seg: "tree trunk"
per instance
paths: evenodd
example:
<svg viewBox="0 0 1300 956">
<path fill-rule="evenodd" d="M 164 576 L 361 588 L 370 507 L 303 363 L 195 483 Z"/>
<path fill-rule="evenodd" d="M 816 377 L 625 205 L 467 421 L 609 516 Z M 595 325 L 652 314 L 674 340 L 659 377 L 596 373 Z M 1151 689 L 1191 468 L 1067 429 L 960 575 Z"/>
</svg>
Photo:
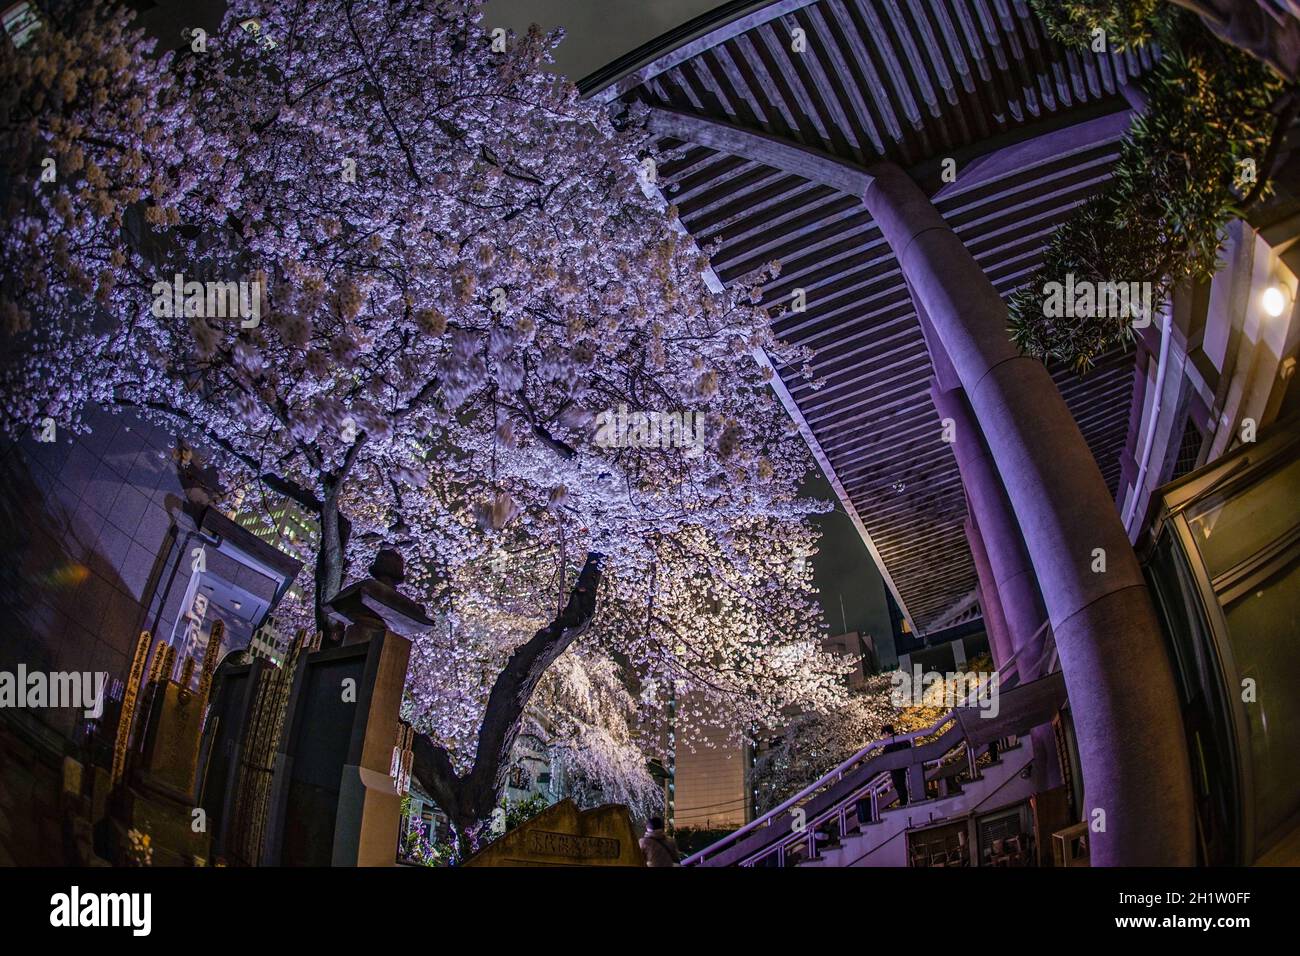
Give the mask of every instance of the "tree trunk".
<svg viewBox="0 0 1300 956">
<path fill-rule="evenodd" d="M 341 628 L 330 620 L 325 610 L 325 604 L 341 589 L 346 571 L 346 546 L 351 524 L 340 514 L 337 501 L 338 485 L 326 485 L 326 492 L 319 514 L 319 530 L 320 538 L 314 577 L 315 589 L 314 609 L 317 629 L 322 633 L 326 644 L 334 644 Z"/>
<path fill-rule="evenodd" d="M 413 753 L 413 775 L 449 817 L 459 836 L 469 839 L 472 848 L 497 805 L 498 796 L 504 788 L 511 753 L 527 703 L 548 667 L 587 629 L 594 617 L 597 591 L 601 575 L 601 555 L 590 552 L 569 596 L 568 603 L 555 619 L 514 652 L 493 685 L 480 728 L 474 765 L 464 776 L 456 774 L 448 752 L 422 735 L 416 735 Z"/>
</svg>

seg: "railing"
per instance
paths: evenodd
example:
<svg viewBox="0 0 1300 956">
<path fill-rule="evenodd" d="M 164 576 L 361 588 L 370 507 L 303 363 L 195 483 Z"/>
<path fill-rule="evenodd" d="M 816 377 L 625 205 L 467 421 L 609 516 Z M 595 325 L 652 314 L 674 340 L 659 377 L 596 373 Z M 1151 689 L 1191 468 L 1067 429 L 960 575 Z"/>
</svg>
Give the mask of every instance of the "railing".
<svg viewBox="0 0 1300 956">
<path fill-rule="evenodd" d="M 817 837 L 824 826 L 835 820 L 841 838 L 849 832 L 848 818 L 851 807 L 861 824 L 879 821 L 881 806 L 888 806 L 889 801 L 881 802 L 893 784 L 891 771 L 905 770 L 908 776 L 907 788 L 913 800 L 924 799 L 928 782 L 938 779 L 941 796 L 947 796 L 947 778 L 943 771 L 952 755 L 964 751 L 966 770 L 972 780 L 975 775 L 976 750 L 965 739 L 961 729 L 953 718 L 947 717 L 925 729 L 906 736 L 914 740 L 933 739 L 900 752 L 872 756 L 871 763 L 893 757 L 900 765 L 885 768 L 872 775 L 866 764 L 861 765 L 871 775 L 845 792 L 834 793 L 835 784 L 842 782 L 847 773 L 825 790 L 814 795 L 805 805 L 814 809 L 795 825 L 791 819 L 785 836 L 759 847 L 735 862 L 742 866 L 752 866 L 769 857 L 775 856 L 777 865 L 784 866 L 788 852 L 800 850 L 800 844 L 806 844 L 807 859 L 817 856 Z M 864 820 L 858 813 L 856 805 L 869 800 L 869 809 Z M 821 797 L 828 797 L 823 807 L 816 809 Z M 770 826 L 781 826 L 774 820 Z"/>
<path fill-rule="evenodd" d="M 936 757 L 917 759 L 915 741 L 931 737 L 938 743 L 951 735 L 951 743 L 964 743 L 969 772 L 974 777 L 976 754 L 961 732 L 954 709 L 926 728 L 890 738 L 873 741 L 823 776 L 762 816 L 682 861 L 683 866 L 698 865 L 738 847 L 745 838 L 771 826 L 790 812 L 840 784 L 855 770 L 864 769 L 868 761 L 884 755 L 880 751 L 889 743 L 905 739 L 914 749 L 900 757 L 911 756 L 911 762 L 921 766 L 919 781 L 924 788 L 926 764 L 942 764 L 957 747 L 945 746 Z M 804 820 L 799 831 L 787 830 L 787 836 L 757 848 L 755 852 L 733 862 L 748 867 L 775 853 L 779 865 L 784 865 L 787 849 L 807 839 L 809 858 L 816 855 L 817 828 L 838 817 L 840 835 L 846 834 L 848 810 L 861 800 L 870 800 L 871 820 L 879 820 L 880 798 L 892 783 L 891 767 L 872 775 L 846 794 L 839 794 L 830 804 Z M 1022 652 L 1035 658 L 1027 673 L 1037 677 L 1050 652 L 1054 664 L 1055 650 L 1049 625 L 1046 620 L 1036 633 L 993 674 L 988 675 L 976 688 L 974 695 L 977 699 L 996 676 L 999 686 L 1007 686 L 1019 680 L 1019 658 Z M 969 698 L 969 694 L 958 702 L 958 707 Z"/>
</svg>

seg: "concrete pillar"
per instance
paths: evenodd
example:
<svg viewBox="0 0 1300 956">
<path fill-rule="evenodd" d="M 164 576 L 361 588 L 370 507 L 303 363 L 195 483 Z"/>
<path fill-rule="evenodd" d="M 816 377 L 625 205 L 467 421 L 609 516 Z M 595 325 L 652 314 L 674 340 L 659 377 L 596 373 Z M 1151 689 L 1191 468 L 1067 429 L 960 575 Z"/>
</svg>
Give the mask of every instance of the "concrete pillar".
<svg viewBox="0 0 1300 956">
<path fill-rule="evenodd" d="M 955 454 L 972 521 L 965 530 L 980 583 L 982 604 L 989 612 L 984 616 L 992 647 L 1004 655 L 995 662 L 1000 665 L 1033 636 L 1047 617 L 1014 514 L 981 434 L 962 391 L 960 379 L 911 283 L 907 284 L 915 304 L 934 373 L 929 394 L 941 421 L 952 421 Z M 995 551 L 990 554 L 988 536 L 992 534 Z"/>
<path fill-rule="evenodd" d="M 962 471 L 961 478 L 968 502 L 968 516 L 964 528 L 979 582 L 981 607 L 995 665 L 1000 666 L 1012 656 L 1016 646 L 1011 637 L 992 567 L 970 503 L 969 477 Z M 915 292 L 909 282 L 908 290 L 917 308 L 921 328 L 934 375 L 931 385 L 932 400 L 941 421 L 949 416 L 937 395 L 961 389 L 960 380 L 946 353 Z M 959 457 L 958 462 L 960 472 L 962 463 Z"/>
<path fill-rule="evenodd" d="M 1033 568 L 1001 477 L 962 390 L 942 391 L 937 382 L 932 384 L 931 397 L 941 419 L 950 420 L 953 426 L 953 448 L 971 514 L 983 544 L 1013 650 L 1018 652 L 1033 638 L 1047 618 Z M 1021 666 L 1034 664 L 1033 660 L 1023 659 L 1018 662 Z"/>
<path fill-rule="evenodd" d="M 874 177 L 863 198 L 933 324 L 967 395 L 1017 517 L 1053 627 L 1078 735 L 1085 788 L 1086 818 L 1092 824 L 1091 857 L 1095 865 L 1192 865 L 1195 861 L 1194 822 L 1190 773 L 1178 696 L 1159 625 L 1137 561 L 1105 483 L 1069 411 L 1042 363 L 1019 353 L 1008 339 L 1006 306 L 966 248 L 913 181 L 895 165 L 882 162 L 868 171 Z M 1092 570 L 1103 555 L 1105 571 Z"/>
<path fill-rule="evenodd" d="M 980 601 L 984 621 L 995 666 L 1000 668 L 1014 653 L 1010 640 L 1001 603 L 992 574 L 984 544 L 972 519 L 968 515 L 964 528 L 979 582 Z"/>
<path fill-rule="evenodd" d="M 1044 642 L 1039 635 L 1046 614 L 1031 563 L 1006 491 L 961 388 L 942 391 L 937 380 L 932 383 L 931 396 L 941 417 L 951 419 L 955 432 L 954 451 L 971 515 L 970 529 L 979 542 L 1002 617 L 1011 654 L 1019 654 L 1015 668 L 1021 683 L 1036 679 Z M 1029 733 L 1034 755 L 1035 786 L 1040 792 L 1058 785 L 1063 779 L 1050 726 L 1037 726 Z"/>
</svg>

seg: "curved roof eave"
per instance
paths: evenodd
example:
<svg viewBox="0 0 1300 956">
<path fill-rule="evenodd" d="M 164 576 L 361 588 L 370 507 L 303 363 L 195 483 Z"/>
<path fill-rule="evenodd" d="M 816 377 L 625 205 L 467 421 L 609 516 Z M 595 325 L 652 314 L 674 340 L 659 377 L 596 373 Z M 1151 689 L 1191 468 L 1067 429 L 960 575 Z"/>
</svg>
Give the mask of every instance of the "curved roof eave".
<svg viewBox="0 0 1300 956">
<path fill-rule="evenodd" d="M 636 97 L 649 108 L 651 128 L 678 152 L 661 165 L 661 198 L 677 205 L 680 225 L 700 246 L 715 246 L 710 272 L 721 287 L 769 260 L 782 262 L 781 276 L 764 287 L 763 302 L 777 304 L 801 290 L 807 294 L 807 310 L 782 315 L 775 323 L 780 338 L 815 349 L 811 375 L 774 367 L 777 393 L 796 423 L 916 634 L 932 631 L 972 592 L 977 579 L 963 529 L 965 503 L 952 451 L 936 444 L 941 431 L 927 390 L 931 367 L 913 306 L 897 264 L 859 198 L 872 162 L 883 159 L 902 165 L 924 187 L 1004 297 L 1029 279 L 1053 230 L 1105 183 L 1131 115 L 1131 81 L 1151 67 L 1153 51 L 1084 53 L 1061 49 L 1045 37 L 1029 11 L 1010 7 L 1003 18 L 981 18 L 985 0 L 902 0 L 884 22 L 865 12 L 876 0 L 733 0 L 644 45 L 581 81 L 582 93 L 605 103 Z M 1135 370 L 1134 357 L 1116 352 L 1085 380 L 1051 369 L 1111 489 L 1119 484 Z M 778 19 L 807 30 L 808 60 L 789 56 Z"/>
<path fill-rule="evenodd" d="M 644 82 L 708 49 L 757 26 L 813 3 L 818 0 L 729 0 L 722 4 L 645 43 L 579 80 L 576 85 L 583 97 L 609 102 Z"/>
</svg>

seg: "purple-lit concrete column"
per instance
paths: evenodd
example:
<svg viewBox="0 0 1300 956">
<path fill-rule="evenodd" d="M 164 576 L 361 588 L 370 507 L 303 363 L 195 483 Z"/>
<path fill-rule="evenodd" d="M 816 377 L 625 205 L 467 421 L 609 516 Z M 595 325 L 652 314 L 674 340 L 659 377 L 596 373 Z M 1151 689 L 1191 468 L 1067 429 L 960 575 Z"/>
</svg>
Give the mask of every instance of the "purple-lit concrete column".
<svg viewBox="0 0 1300 956">
<path fill-rule="evenodd" d="M 1013 656 L 1016 646 L 1011 636 L 994 573 L 970 501 L 970 490 L 968 477 L 963 471 L 960 476 L 967 499 L 968 515 L 964 528 L 979 583 L 981 606 L 995 664 L 999 667 Z M 919 321 L 934 375 L 931 384 L 931 396 L 941 422 L 947 416 L 938 397 L 939 393 L 961 392 L 960 380 L 914 292 L 909 283 L 908 291 L 917 309 Z"/>
<path fill-rule="evenodd" d="M 1029 557 L 1011 504 L 965 395 L 959 377 L 923 305 L 909 284 L 934 374 L 929 394 L 942 423 L 952 422 L 953 449 L 978 542 L 971 545 L 980 575 L 975 547 L 983 549 L 989 578 L 980 577 L 986 597 L 994 598 L 1008 642 L 1008 658 L 1035 638 L 1047 617 Z M 1034 659 L 1020 660 L 1021 667 L 1034 664 Z M 969 542 L 972 528 L 966 529 Z"/>
<path fill-rule="evenodd" d="M 914 182 L 895 165 L 876 164 L 863 198 L 931 321 L 962 384 L 1012 504 L 1052 623 L 1078 736 L 1093 865 L 1193 865 L 1195 858 L 1191 780 L 1175 683 L 1151 600 L 1113 501 L 1078 427 L 1042 363 L 1018 353 L 1008 338 L 1006 306 L 969 252 Z M 1104 571 L 1094 571 L 1094 563 L 1105 560 Z"/>
<path fill-rule="evenodd" d="M 1027 550 L 1005 489 L 960 386 L 944 392 L 937 379 L 932 381 L 931 396 L 941 418 L 950 420 L 954 431 L 953 447 L 971 515 L 968 541 L 973 530 L 977 546 L 982 549 L 1007 635 L 1011 654 L 1017 654 L 1016 668 L 1021 684 L 1039 677 L 1037 666 L 1042 656 L 1042 640 L 1035 640 L 1047 618 Z M 1041 791 L 1059 785 L 1062 780 L 1052 728 L 1038 725 L 1030 731 L 1036 787 Z M 937 339 L 931 327 L 926 340 L 936 351 Z"/>
<path fill-rule="evenodd" d="M 964 527 L 979 583 L 981 606 L 995 665 L 1000 666 L 1014 654 L 1017 646 L 1011 635 L 997 582 L 971 501 L 971 478 L 962 467 L 962 458 L 958 456 L 959 473 L 968 502 L 968 517 Z M 952 399 L 944 399 L 942 395 L 956 393 L 964 406 L 960 380 L 922 306 L 917 304 L 918 317 L 934 375 L 931 384 L 931 398 L 941 421 L 949 416 L 945 409 Z M 973 419 L 967 413 L 962 424 L 953 423 L 957 429 L 971 431 L 966 424 Z M 1014 517 L 1010 515 L 1010 505 L 1006 504 L 1002 524 L 1010 520 L 1014 528 Z M 1000 481 L 995 474 L 995 486 L 1005 502 Z M 918 298 L 909 283 L 908 290 L 915 304 Z M 991 496 L 982 493 L 978 496 L 982 502 Z M 969 447 L 969 441 L 961 447 Z M 1018 541 L 1018 528 L 1015 533 Z"/>
<path fill-rule="evenodd" d="M 995 666 L 999 668 L 1012 656 L 1013 652 L 1001 603 L 992 574 L 984 544 L 972 519 L 968 513 L 964 528 L 977 574 L 981 608 Z"/>
<path fill-rule="evenodd" d="M 931 389 L 931 398 L 942 420 L 951 420 L 953 432 L 952 446 L 975 525 L 982 540 L 1014 652 L 1028 644 L 1047 618 L 1032 565 L 1002 480 L 962 390 L 942 391 L 935 381 Z M 1033 660 L 1020 660 L 1021 667 L 1033 664 Z"/>
</svg>

